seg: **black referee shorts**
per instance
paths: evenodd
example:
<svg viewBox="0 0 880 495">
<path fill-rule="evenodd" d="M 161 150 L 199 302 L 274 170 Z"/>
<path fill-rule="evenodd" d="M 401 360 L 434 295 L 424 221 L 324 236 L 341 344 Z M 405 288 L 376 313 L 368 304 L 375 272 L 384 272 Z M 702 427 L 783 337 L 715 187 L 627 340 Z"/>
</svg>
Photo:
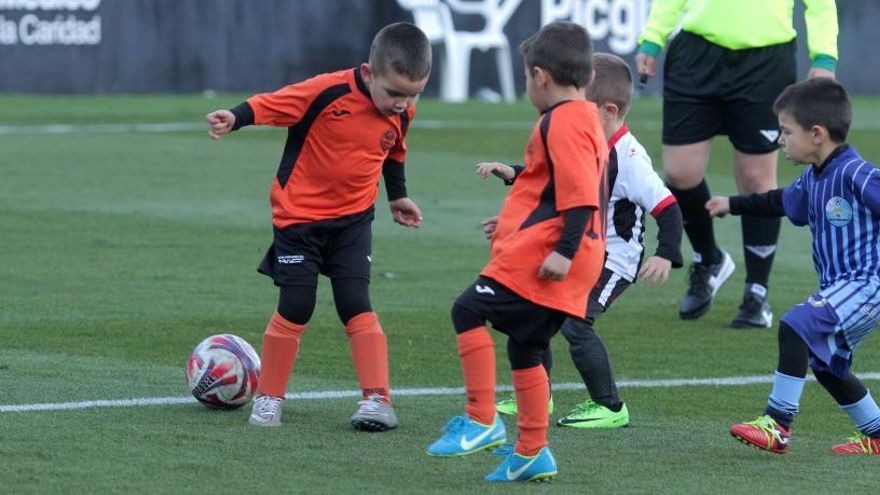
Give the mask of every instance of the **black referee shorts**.
<svg viewBox="0 0 880 495">
<path fill-rule="evenodd" d="M 779 133 L 778 119 L 772 110 L 772 104 L 784 88 L 796 81 L 795 42 L 741 50 L 729 50 L 692 33 L 681 31 L 670 43 L 664 66 L 663 144 L 682 145 L 704 141 L 716 135 L 725 134 L 737 150 L 750 154 L 762 154 L 777 150 Z"/>
<path fill-rule="evenodd" d="M 292 225 L 282 230 L 274 228 L 274 239 L 257 271 L 272 278 L 276 285 L 316 287 L 318 275 L 322 274 L 331 278 L 353 278 L 370 279 L 371 259 L 371 227 L 375 211 L 371 208 L 364 212 L 339 218 Z"/>
</svg>

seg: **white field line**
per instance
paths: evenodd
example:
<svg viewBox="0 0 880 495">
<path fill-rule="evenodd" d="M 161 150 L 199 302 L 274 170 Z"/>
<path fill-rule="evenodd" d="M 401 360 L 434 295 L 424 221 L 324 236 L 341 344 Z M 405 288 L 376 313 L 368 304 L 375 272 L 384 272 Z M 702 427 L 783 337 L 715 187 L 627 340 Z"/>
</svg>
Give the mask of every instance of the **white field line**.
<svg viewBox="0 0 880 495">
<path fill-rule="evenodd" d="M 197 122 L 172 122 L 167 123 L 105 124 L 63 124 L 41 125 L 0 125 L 0 135 L 38 135 L 124 133 L 160 133 L 202 131 L 207 132 L 206 124 Z M 415 119 L 412 124 L 413 128 L 429 130 L 476 130 L 485 129 L 498 131 L 511 130 L 530 130 L 533 126 L 533 122 L 517 121 L 496 121 L 448 120 Z M 640 121 L 636 128 L 640 131 L 659 131 L 662 127 L 660 121 Z M 880 130 L 880 121 L 853 122 L 852 128 L 859 130 Z M 273 129 L 270 127 L 258 126 L 248 128 L 244 131 L 248 132 Z"/>
<path fill-rule="evenodd" d="M 191 397 L 156 397 L 110 400 L 95 400 L 75 402 L 0 405 L 0 413 L 75 410 L 94 408 L 110 408 L 177 405 L 194 403 L 195 399 Z M 772 383 L 774 377 L 759 375 L 757 376 L 741 376 L 710 378 L 696 378 L 653 380 L 625 380 L 617 382 L 620 388 L 668 388 L 691 387 L 721 387 Z M 331 399 L 359 397 L 362 392 L 355 390 L 337 390 L 293 393 L 285 395 L 287 399 L 306 400 Z M 393 390 L 393 396 L 425 396 L 464 395 L 464 388 L 410 388 Z M 583 383 L 553 383 L 553 390 L 580 390 L 584 388 Z M 880 372 L 867 372 L 858 374 L 862 380 L 880 380 Z M 496 389 L 501 392 L 513 391 L 511 386 L 500 386 Z M 807 380 L 816 381 L 810 375 Z"/>
</svg>

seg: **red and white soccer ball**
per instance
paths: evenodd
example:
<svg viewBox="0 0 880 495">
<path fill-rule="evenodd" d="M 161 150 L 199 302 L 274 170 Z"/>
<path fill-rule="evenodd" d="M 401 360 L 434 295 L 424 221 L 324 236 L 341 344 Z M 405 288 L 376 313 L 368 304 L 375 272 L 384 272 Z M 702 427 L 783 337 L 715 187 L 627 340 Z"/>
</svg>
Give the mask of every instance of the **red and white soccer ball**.
<svg viewBox="0 0 880 495">
<path fill-rule="evenodd" d="M 193 396 L 208 407 L 214 409 L 233 409 L 244 405 L 252 398 L 256 391 L 260 370 L 260 358 L 251 345 L 241 338 L 230 334 L 221 334 L 209 337 L 200 343 L 189 356 L 186 372 L 188 384 Z"/>
</svg>

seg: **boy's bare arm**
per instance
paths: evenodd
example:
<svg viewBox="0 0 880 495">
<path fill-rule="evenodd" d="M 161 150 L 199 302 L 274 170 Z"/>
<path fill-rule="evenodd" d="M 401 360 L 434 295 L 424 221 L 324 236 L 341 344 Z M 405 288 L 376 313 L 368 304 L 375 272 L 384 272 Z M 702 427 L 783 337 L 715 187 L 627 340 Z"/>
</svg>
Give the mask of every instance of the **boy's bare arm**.
<svg viewBox="0 0 880 495">
<path fill-rule="evenodd" d="M 205 117 L 209 125 L 209 136 L 215 140 L 220 139 L 223 135 L 228 134 L 232 130 L 236 120 L 235 116 L 230 110 L 217 110 L 210 113 Z"/>
</svg>

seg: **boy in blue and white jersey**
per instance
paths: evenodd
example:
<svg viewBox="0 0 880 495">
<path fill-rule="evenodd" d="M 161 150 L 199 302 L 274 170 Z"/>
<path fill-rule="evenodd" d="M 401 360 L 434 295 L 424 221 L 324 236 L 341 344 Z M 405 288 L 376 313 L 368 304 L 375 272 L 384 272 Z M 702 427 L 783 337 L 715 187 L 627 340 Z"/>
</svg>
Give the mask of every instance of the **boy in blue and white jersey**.
<svg viewBox="0 0 880 495">
<path fill-rule="evenodd" d="M 786 453 L 790 440 L 790 426 L 797 412 L 809 364 L 819 382 L 851 418 L 859 430 L 848 442 L 833 446 L 831 450 L 837 454 L 880 455 L 880 409 L 868 390 L 850 370 L 853 351 L 876 327 L 880 304 L 880 171 L 861 157 L 855 149 L 845 143 L 852 118 L 851 103 L 843 86 L 829 78 L 815 78 L 787 87 L 773 105 L 781 126 L 780 143 L 789 159 L 797 163 L 810 164 L 794 182 L 785 188 L 748 196 L 714 197 L 705 206 L 714 217 L 728 213 L 777 217 L 786 216 L 797 226 L 808 225 L 811 231 L 813 260 L 820 281 L 819 291 L 787 312 L 781 320 L 779 334 L 779 360 L 765 414 L 756 420 L 731 426 L 731 435 L 758 448 L 777 453 Z"/>
</svg>

